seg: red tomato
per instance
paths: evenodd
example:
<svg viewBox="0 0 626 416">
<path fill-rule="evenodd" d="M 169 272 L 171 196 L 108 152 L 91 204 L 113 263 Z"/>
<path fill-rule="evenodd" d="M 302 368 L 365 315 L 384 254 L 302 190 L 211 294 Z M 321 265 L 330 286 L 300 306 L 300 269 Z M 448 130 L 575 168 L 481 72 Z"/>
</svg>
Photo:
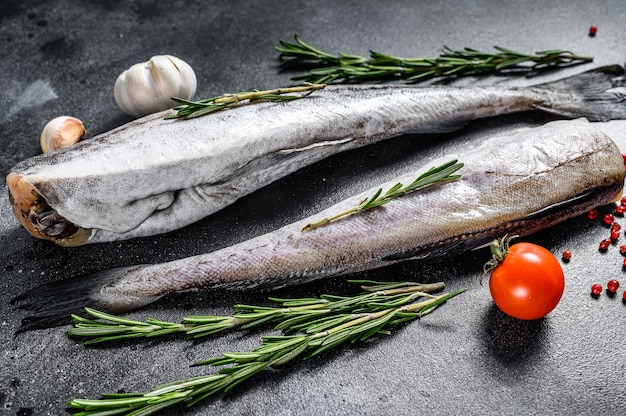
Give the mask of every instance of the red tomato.
<svg viewBox="0 0 626 416">
<path fill-rule="evenodd" d="M 491 295 L 496 305 L 505 313 L 518 319 L 531 320 L 542 318 L 555 308 L 562 296 L 565 284 L 564 275 L 560 263 L 551 252 L 542 247 L 535 244 L 522 242 L 510 246 L 504 258 L 491 273 L 489 284 Z"/>
</svg>

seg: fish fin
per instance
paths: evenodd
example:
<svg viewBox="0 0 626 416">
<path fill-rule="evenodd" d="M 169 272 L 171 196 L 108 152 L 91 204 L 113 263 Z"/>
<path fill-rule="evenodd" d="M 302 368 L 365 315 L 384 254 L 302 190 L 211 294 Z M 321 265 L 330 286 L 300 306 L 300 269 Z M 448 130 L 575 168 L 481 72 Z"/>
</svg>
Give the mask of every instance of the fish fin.
<svg viewBox="0 0 626 416">
<path fill-rule="evenodd" d="M 11 303 L 18 309 L 26 310 L 33 313 L 24 318 L 15 334 L 27 331 L 41 329 L 69 324 L 71 320 L 71 314 L 84 315 L 85 306 L 104 312 L 111 313 L 122 313 L 147 304 L 159 298 L 153 298 L 146 300 L 134 301 L 120 297 L 108 298 L 100 294 L 100 289 L 117 280 L 120 276 L 144 266 L 130 266 L 107 270 L 89 275 L 75 277 L 38 286 L 19 295 L 12 299 Z"/>
<path fill-rule="evenodd" d="M 417 260 L 429 262 L 437 262 L 447 258 L 452 257 L 461 253 L 481 248 L 490 244 L 495 237 L 493 232 L 485 232 L 480 234 L 470 235 L 466 235 L 456 236 L 452 238 L 438 242 L 432 245 L 398 253 L 384 257 L 382 260 L 393 262 L 407 260 Z"/>
<path fill-rule="evenodd" d="M 520 220 L 513 221 L 477 232 L 468 234 L 462 234 L 445 240 L 439 241 L 431 245 L 414 249 L 384 257 L 382 260 L 389 261 L 417 260 L 431 262 L 436 262 L 459 255 L 459 254 L 480 249 L 488 246 L 495 239 L 501 238 L 506 235 L 529 235 L 527 226 L 528 222 L 525 218 Z"/>
<path fill-rule="evenodd" d="M 597 197 L 600 192 L 611 196 L 619 192 L 622 186 L 618 186 L 618 190 L 612 187 L 590 190 L 564 201 L 547 206 L 518 219 L 474 233 L 463 234 L 422 247 L 384 257 L 383 261 L 419 260 L 436 262 L 465 252 L 480 249 L 487 246 L 495 239 L 499 239 L 506 235 L 526 236 L 540 230 L 586 211 L 596 206 Z"/>
<path fill-rule="evenodd" d="M 613 119 L 626 119 L 626 90 L 624 86 L 624 68 L 618 65 L 612 65 L 594 69 L 583 73 L 552 82 L 537 85 L 538 88 L 546 89 L 558 94 L 558 99 L 537 104 L 535 108 L 552 113 L 574 118 L 585 117 L 591 121 L 607 121 Z"/>
</svg>

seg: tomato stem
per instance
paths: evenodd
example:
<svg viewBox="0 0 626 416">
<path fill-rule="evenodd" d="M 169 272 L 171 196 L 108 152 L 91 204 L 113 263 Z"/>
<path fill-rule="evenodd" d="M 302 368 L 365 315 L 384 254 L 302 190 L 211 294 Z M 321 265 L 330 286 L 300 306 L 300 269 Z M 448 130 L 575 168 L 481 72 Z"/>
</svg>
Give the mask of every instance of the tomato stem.
<svg viewBox="0 0 626 416">
<path fill-rule="evenodd" d="M 509 253 L 510 241 L 518 237 L 518 235 L 509 236 L 505 234 L 500 240 L 496 239 L 491 242 L 490 247 L 492 258 L 484 264 L 483 269 L 483 274 L 480 281 L 481 285 L 484 278 L 487 274 L 491 272 L 503 262 L 506 256 Z"/>
</svg>

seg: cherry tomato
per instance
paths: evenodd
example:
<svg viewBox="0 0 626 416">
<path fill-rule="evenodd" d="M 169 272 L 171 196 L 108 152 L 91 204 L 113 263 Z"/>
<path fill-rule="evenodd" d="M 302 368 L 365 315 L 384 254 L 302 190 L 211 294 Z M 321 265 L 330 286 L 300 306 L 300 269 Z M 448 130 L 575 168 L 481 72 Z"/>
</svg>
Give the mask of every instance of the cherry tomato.
<svg viewBox="0 0 626 416">
<path fill-rule="evenodd" d="M 503 249 L 500 257 L 494 254 L 494 260 L 497 264 L 491 273 L 489 284 L 491 295 L 496 305 L 505 313 L 518 319 L 531 320 L 542 318 L 554 309 L 560 300 L 564 290 L 565 281 L 563 272 L 559 262 L 551 252 L 539 245 L 523 242 L 514 244 L 506 249 L 509 241 L 502 240 Z"/>
</svg>

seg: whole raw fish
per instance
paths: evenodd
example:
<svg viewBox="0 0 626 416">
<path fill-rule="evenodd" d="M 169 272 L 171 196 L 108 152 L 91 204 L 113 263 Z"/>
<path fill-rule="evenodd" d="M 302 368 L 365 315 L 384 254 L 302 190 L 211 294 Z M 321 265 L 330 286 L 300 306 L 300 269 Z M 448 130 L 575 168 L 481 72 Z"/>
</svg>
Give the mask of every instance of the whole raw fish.
<svg viewBox="0 0 626 416">
<path fill-rule="evenodd" d="M 619 91 L 620 80 L 615 79 L 624 72 L 620 66 L 609 66 L 558 81 L 526 88 L 383 85 L 352 85 L 330 86 L 303 99 L 284 103 L 264 103 L 243 106 L 192 120 L 164 120 L 165 112 L 140 119 L 67 149 L 31 158 L 16 165 L 7 177 L 13 211 L 23 226 L 33 235 L 66 246 L 125 239 L 162 233 L 183 227 L 211 214 L 240 198 L 302 167 L 339 152 L 409 133 L 427 133 L 451 131 L 474 119 L 522 111 L 539 110 L 574 118 L 584 116 L 591 120 L 626 119 L 626 103 Z"/>
<path fill-rule="evenodd" d="M 302 231 L 306 225 L 356 206 L 376 192 L 377 187 L 343 201 L 317 214 L 264 235 L 209 253 L 160 264 L 123 267 L 44 286 L 20 296 L 16 301 L 31 299 L 25 306 L 40 313 L 30 320 L 32 326 L 53 324 L 88 306 L 105 311 L 119 313 L 147 304 L 169 293 L 219 288 L 244 289 L 293 285 L 320 278 L 372 269 L 409 259 L 437 259 L 480 247 L 505 234 L 526 235 L 620 198 L 624 181 L 624 164 L 620 151 L 608 136 L 584 120 L 552 122 L 540 127 L 493 137 L 462 156 L 450 155 L 441 160 L 459 159 L 464 165 L 460 179 L 436 184 L 392 200 L 384 206 L 350 216 L 308 231 Z M 426 169 L 404 174 L 381 186 L 384 191 L 397 183 L 409 184 Z"/>
</svg>

